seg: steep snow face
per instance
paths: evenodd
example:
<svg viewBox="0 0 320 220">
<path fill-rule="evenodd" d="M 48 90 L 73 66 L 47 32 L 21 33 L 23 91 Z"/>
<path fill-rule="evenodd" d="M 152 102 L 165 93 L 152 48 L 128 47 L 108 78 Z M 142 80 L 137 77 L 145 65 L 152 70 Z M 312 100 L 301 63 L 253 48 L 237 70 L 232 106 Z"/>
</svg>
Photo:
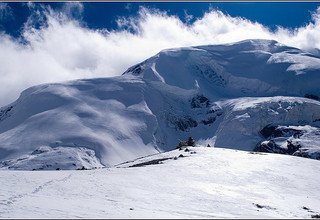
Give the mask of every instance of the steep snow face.
<svg viewBox="0 0 320 220">
<path fill-rule="evenodd" d="M 302 51 L 296 48 L 289 47 L 280 44 L 275 41 L 263 40 L 248 40 L 233 44 L 204 46 L 164 50 L 153 57 L 129 69 L 125 74 L 130 74 L 135 75 L 147 80 L 157 80 L 165 83 L 171 85 L 186 89 L 196 89 L 207 94 L 210 89 L 212 94 L 220 97 L 267 96 L 281 95 L 302 96 L 309 94 L 320 95 L 319 82 L 320 84 L 320 59 L 313 55 Z"/>
<path fill-rule="evenodd" d="M 30 158 L 24 163 L 32 163 L 36 160 L 31 155 L 38 147 L 51 147 L 51 154 L 56 154 L 62 148 L 73 155 L 80 152 L 69 150 L 78 148 L 94 151 L 94 157 L 90 158 L 88 168 L 99 167 L 99 163 L 106 167 L 143 156 L 174 149 L 179 141 L 191 136 L 200 143 L 214 146 L 248 150 L 253 150 L 263 139 L 259 132 L 269 124 L 288 126 L 308 125 L 318 128 L 320 120 L 320 104 L 318 100 L 320 96 L 320 59 L 299 49 L 283 46 L 274 41 L 258 40 L 249 40 L 233 44 L 204 46 L 165 50 L 145 61 L 128 69 L 122 76 L 104 79 L 77 80 L 58 84 L 48 84 L 31 87 L 23 92 L 17 101 L 0 109 L 0 158 L 3 168 L 13 168 L 22 169 L 20 158 Z M 57 164 L 50 167 L 70 169 L 85 165 L 79 157 L 72 157 L 74 162 L 66 166 L 63 157 L 57 156 Z M 41 163 L 42 169 L 52 164 Z M 42 155 L 37 160 L 43 161 L 46 156 Z M 290 95 L 310 98 L 285 97 Z M 274 98 L 266 96 L 280 95 Z"/>
<path fill-rule="evenodd" d="M 280 125 L 309 125 L 320 126 L 320 102 L 303 98 L 293 97 L 289 97 L 275 96 L 277 97 L 253 98 L 242 98 L 225 101 L 223 102 L 227 109 L 225 115 L 224 121 L 220 124 L 216 134 L 216 140 L 215 145 L 221 147 L 232 146 L 237 149 L 249 150 L 264 138 L 258 133 L 266 126 L 271 124 Z"/>
<path fill-rule="evenodd" d="M 188 152 L 176 150 L 147 157 L 117 166 L 117 168 L 100 169 L 87 171 L 36 171 L 32 172 L 20 171 L 0 171 L 1 194 L 0 218 L 147 218 L 310 218 L 320 213 L 319 183 L 320 169 L 320 161 L 290 156 L 262 153 L 256 153 L 215 148 L 195 147 Z"/>
<path fill-rule="evenodd" d="M 266 140 L 262 141 L 255 149 L 255 151 L 264 152 L 275 152 L 279 153 L 288 154 L 316 159 L 320 160 L 320 153 L 319 149 L 320 141 L 320 129 L 317 127 L 313 127 L 308 125 L 302 126 L 284 126 L 278 125 L 279 126 L 269 125 L 264 127 L 260 132 Z"/>
</svg>

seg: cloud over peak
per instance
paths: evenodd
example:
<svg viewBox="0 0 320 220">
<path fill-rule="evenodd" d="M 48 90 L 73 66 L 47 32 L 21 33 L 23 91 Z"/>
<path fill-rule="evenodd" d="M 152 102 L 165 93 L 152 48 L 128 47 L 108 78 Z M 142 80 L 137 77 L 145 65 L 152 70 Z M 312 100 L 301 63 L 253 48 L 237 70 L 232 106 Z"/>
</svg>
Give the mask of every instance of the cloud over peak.
<svg viewBox="0 0 320 220">
<path fill-rule="evenodd" d="M 4 33 L 0 35 L 0 75 L 1 79 L 0 94 L 0 106 L 7 104 L 15 99 L 24 88 L 41 83 L 61 81 L 80 78 L 99 77 L 108 77 L 122 74 L 127 68 L 155 54 L 163 49 L 196 45 L 229 43 L 247 39 L 272 39 L 288 45 L 311 51 L 315 48 L 320 48 L 320 9 L 314 12 L 311 21 L 304 26 L 291 30 L 281 27 L 273 31 L 261 24 L 239 17 L 233 17 L 218 10 L 209 10 L 202 17 L 192 18 L 186 13 L 189 18 L 188 22 L 183 22 L 179 17 L 170 15 L 162 11 L 154 9 L 141 8 L 136 16 L 117 19 L 118 29 L 112 30 L 103 29 L 99 30 L 88 29 L 82 19 L 82 13 L 85 9 L 81 3 L 66 3 L 60 11 L 55 11 L 48 7 L 36 7 L 31 5 L 29 9 L 33 11 L 24 26 L 21 40 L 15 39 Z"/>
</svg>

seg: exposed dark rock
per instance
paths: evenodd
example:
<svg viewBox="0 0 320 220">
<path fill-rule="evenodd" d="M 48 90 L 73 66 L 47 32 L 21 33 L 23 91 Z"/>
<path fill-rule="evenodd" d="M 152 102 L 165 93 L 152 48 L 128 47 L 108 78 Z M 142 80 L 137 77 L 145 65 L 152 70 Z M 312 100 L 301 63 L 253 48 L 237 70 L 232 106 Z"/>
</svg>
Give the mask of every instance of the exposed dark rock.
<svg viewBox="0 0 320 220">
<path fill-rule="evenodd" d="M 266 140 L 259 143 L 257 145 L 254 149 L 254 151 L 259 152 L 275 153 L 286 154 L 302 157 L 320 160 L 320 152 L 314 151 L 310 151 L 308 147 L 308 141 L 304 141 L 311 137 L 304 138 L 304 135 L 308 135 L 312 134 L 315 138 L 320 135 L 320 129 L 316 129 L 312 131 L 308 131 L 310 129 L 301 127 L 299 129 L 293 126 L 289 127 L 290 126 L 282 126 L 268 125 L 261 130 L 260 133 Z M 281 147 L 277 144 L 283 143 L 283 140 L 287 142 L 285 146 Z"/>
<path fill-rule="evenodd" d="M 226 84 L 226 80 L 211 67 L 206 65 L 200 65 L 202 66 L 195 65 L 190 68 L 193 68 L 196 73 L 201 76 L 205 77 L 208 81 L 214 85 L 224 87 Z"/>
<path fill-rule="evenodd" d="M 302 150 L 300 150 L 296 151 L 293 155 L 294 156 L 304 157 L 307 158 L 308 157 L 308 153 Z"/>
<path fill-rule="evenodd" d="M 268 155 L 264 153 L 251 151 L 250 153 L 249 151 L 249 154 L 253 154 L 264 155 Z"/>
<path fill-rule="evenodd" d="M 163 161 L 171 159 L 175 159 L 172 157 L 167 157 L 169 158 L 165 158 L 157 159 L 153 160 L 140 163 L 129 166 L 130 167 L 140 167 L 150 165 L 159 164 Z M 178 158 L 176 157 L 175 157 L 176 159 Z"/>
<path fill-rule="evenodd" d="M 275 208 L 265 205 L 261 205 L 259 204 L 253 203 L 257 208 L 262 209 L 263 208 L 271 210 L 275 210 Z"/>
<path fill-rule="evenodd" d="M 197 127 L 198 125 L 197 121 L 196 121 L 189 116 L 178 116 L 170 114 L 167 117 L 168 122 L 173 125 L 176 129 L 177 130 L 186 131 L 190 129 L 190 128 Z"/>
<path fill-rule="evenodd" d="M 206 114 L 216 114 L 218 116 L 222 115 L 222 109 L 218 107 L 211 109 L 206 112 Z"/>
<path fill-rule="evenodd" d="M 320 219 L 320 214 L 314 214 L 316 215 L 311 215 L 311 218 L 315 218 Z"/>
<path fill-rule="evenodd" d="M 78 170 L 87 170 L 87 167 L 86 169 L 83 165 L 82 167 L 77 169 Z"/>
<path fill-rule="evenodd" d="M 301 148 L 301 145 L 297 144 L 293 144 L 292 141 L 288 140 L 287 141 L 287 146 L 288 150 L 287 148 L 287 153 L 291 155 L 295 153 L 295 152 Z"/>
<path fill-rule="evenodd" d="M 193 146 L 194 148 L 195 144 L 195 140 L 191 137 L 189 137 L 187 142 L 188 146 Z"/>
<path fill-rule="evenodd" d="M 143 68 L 142 70 L 142 64 L 144 63 L 141 63 L 136 65 L 132 67 L 131 67 L 126 71 L 123 73 L 123 75 L 127 73 L 132 73 L 134 75 L 138 75 L 142 72 Z"/>
<path fill-rule="evenodd" d="M 286 128 L 282 126 L 266 125 L 260 132 L 260 133 L 263 137 L 267 139 L 267 138 L 278 137 L 290 136 L 294 136 L 295 138 L 299 138 L 303 133 L 303 131 L 294 129 L 292 128 Z"/>
<path fill-rule="evenodd" d="M 195 140 L 191 137 L 189 137 L 187 141 L 181 141 L 179 142 L 177 147 L 175 148 L 181 150 L 184 148 L 188 147 L 189 146 L 193 146 L 194 148 L 195 144 Z"/>
<path fill-rule="evenodd" d="M 175 148 L 178 148 L 179 150 L 183 150 L 182 149 L 187 147 L 188 146 L 187 141 L 181 141 L 177 144 L 179 145 Z"/>
<path fill-rule="evenodd" d="M 217 117 L 221 116 L 223 113 L 222 109 L 218 108 L 213 108 L 215 109 L 211 109 L 206 113 L 207 115 L 205 119 L 201 120 L 201 123 L 205 124 L 203 125 L 208 125 L 212 124 L 216 121 Z"/>
<path fill-rule="evenodd" d="M 44 146 L 40 147 L 35 150 L 30 154 L 32 155 L 36 155 L 48 152 L 52 149 L 49 147 L 42 147 Z"/>
<path fill-rule="evenodd" d="M 179 119 L 176 123 L 177 127 L 182 131 L 186 131 L 188 128 L 197 127 L 198 123 L 190 117 L 188 116 L 183 119 Z"/>
<path fill-rule="evenodd" d="M 268 140 L 270 141 L 264 141 L 260 143 L 255 147 L 254 151 L 258 152 L 275 153 L 285 154 L 287 153 L 286 149 L 284 149 L 278 146 L 273 140 Z"/>
<path fill-rule="evenodd" d="M 300 149 L 298 150 L 291 155 L 296 156 L 313 159 L 320 160 L 320 152 L 315 152 L 313 153 L 307 152 L 307 149 Z"/>
<path fill-rule="evenodd" d="M 303 206 L 302 209 L 306 210 L 311 213 L 313 213 L 315 212 L 310 209 L 310 208 Z"/>
<path fill-rule="evenodd" d="M 10 116 L 9 112 L 13 109 L 13 106 L 10 106 L 4 109 L 1 109 L 0 112 L 0 121 L 5 119 L 5 118 Z"/>
<path fill-rule="evenodd" d="M 202 95 L 197 95 L 197 96 L 192 98 L 191 103 L 191 107 L 194 108 L 201 108 L 208 107 L 210 106 L 210 102 L 208 98 Z"/>
<path fill-rule="evenodd" d="M 304 206 L 302 208 L 305 210 L 310 210 L 310 209 Z"/>
<path fill-rule="evenodd" d="M 205 125 L 211 124 L 215 122 L 216 118 L 217 117 L 210 117 L 206 120 L 202 120 L 202 123 Z"/>
<path fill-rule="evenodd" d="M 277 136 L 279 137 L 282 133 L 283 132 L 279 131 L 276 130 L 277 126 L 269 125 L 265 126 L 260 132 L 260 133 L 264 138 L 268 138 L 272 136 Z"/>
<path fill-rule="evenodd" d="M 299 153 L 300 151 L 298 150 L 302 147 L 301 145 L 297 143 L 293 143 L 292 141 L 288 140 L 287 141 L 287 150 L 286 148 L 282 148 L 276 144 L 274 140 L 272 138 L 271 140 L 265 141 L 260 142 L 254 149 L 254 151 L 259 152 L 273 153 L 286 154 L 297 156 L 309 157 L 307 153 L 303 154 L 303 152 Z"/>
</svg>

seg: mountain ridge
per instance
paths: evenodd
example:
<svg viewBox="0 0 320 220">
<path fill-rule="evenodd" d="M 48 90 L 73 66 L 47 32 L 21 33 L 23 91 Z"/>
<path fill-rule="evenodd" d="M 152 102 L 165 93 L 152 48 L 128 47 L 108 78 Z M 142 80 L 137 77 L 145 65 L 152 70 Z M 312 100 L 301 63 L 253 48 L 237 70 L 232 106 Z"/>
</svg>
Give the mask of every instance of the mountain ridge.
<svg viewBox="0 0 320 220">
<path fill-rule="evenodd" d="M 164 50 L 152 57 L 129 68 L 119 77 L 75 80 L 62 83 L 44 84 L 32 87 L 24 91 L 16 101 L 0 109 L 0 147 L 2 168 L 8 169 L 7 164 L 15 164 L 23 158 L 27 161 L 33 151 L 42 147 L 61 148 L 61 152 L 83 155 L 83 153 L 68 149 L 86 148 L 94 151 L 94 154 L 103 166 L 110 166 L 142 156 L 171 150 L 177 145 L 179 140 L 192 136 L 201 144 L 245 150 L 253 150 L 266 139 L 259 134 L 262 129 L 270 124 L 277 126 L 303 126 L 308 125 L 313 128 L 305 127 L 300 139 L 292 136 L 280 137 L 267 137 L 267 141 L 273 140 L 277 147 L 286 150 L 289 143 L 296 143 L 297 151 L 304 149 L 308 152 L 318 152 L 317 143 L 320 143 L 319 137 L 314 130 L 320 127 L 320 103 L 317 99 L 320 95 L 319 85 L 320 81 L 320 58 L 295 48 L 280 44 L 275 41 L 261 40 L 246 40 L 234 44 L 202 46 Z M 44 168 L 54 162 L 43 160 Z M 315 144 L 310 145 L 310 140 L 314 140 Z M 91 164 L 98 164 L 95 160 Z M 317 159 L 317 155 L 311 158 Z"/>
</svg>

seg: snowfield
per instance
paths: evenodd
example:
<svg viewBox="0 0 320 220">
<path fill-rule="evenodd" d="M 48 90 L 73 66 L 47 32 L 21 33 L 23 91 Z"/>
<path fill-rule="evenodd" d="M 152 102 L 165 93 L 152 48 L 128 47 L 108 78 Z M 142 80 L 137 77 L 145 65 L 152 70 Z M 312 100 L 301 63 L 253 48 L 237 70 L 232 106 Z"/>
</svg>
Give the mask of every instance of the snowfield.
<svg viewBox="0 0 320 220">
<path fill-rule="evenodd" d="M 297 157 L 277 154 L 259 153 L 217 148 L 197 147 L 189 147 L 187 152 L 183 150 L 175 150 L 139 159 L 110 168 L 82 171 L 0 171 L 1 190 L 0 199 L 0 218 L 151 218 L 310 218 L 320 212 L 319 184 L 320 168 L 320 161 Z"/>
</svg>

